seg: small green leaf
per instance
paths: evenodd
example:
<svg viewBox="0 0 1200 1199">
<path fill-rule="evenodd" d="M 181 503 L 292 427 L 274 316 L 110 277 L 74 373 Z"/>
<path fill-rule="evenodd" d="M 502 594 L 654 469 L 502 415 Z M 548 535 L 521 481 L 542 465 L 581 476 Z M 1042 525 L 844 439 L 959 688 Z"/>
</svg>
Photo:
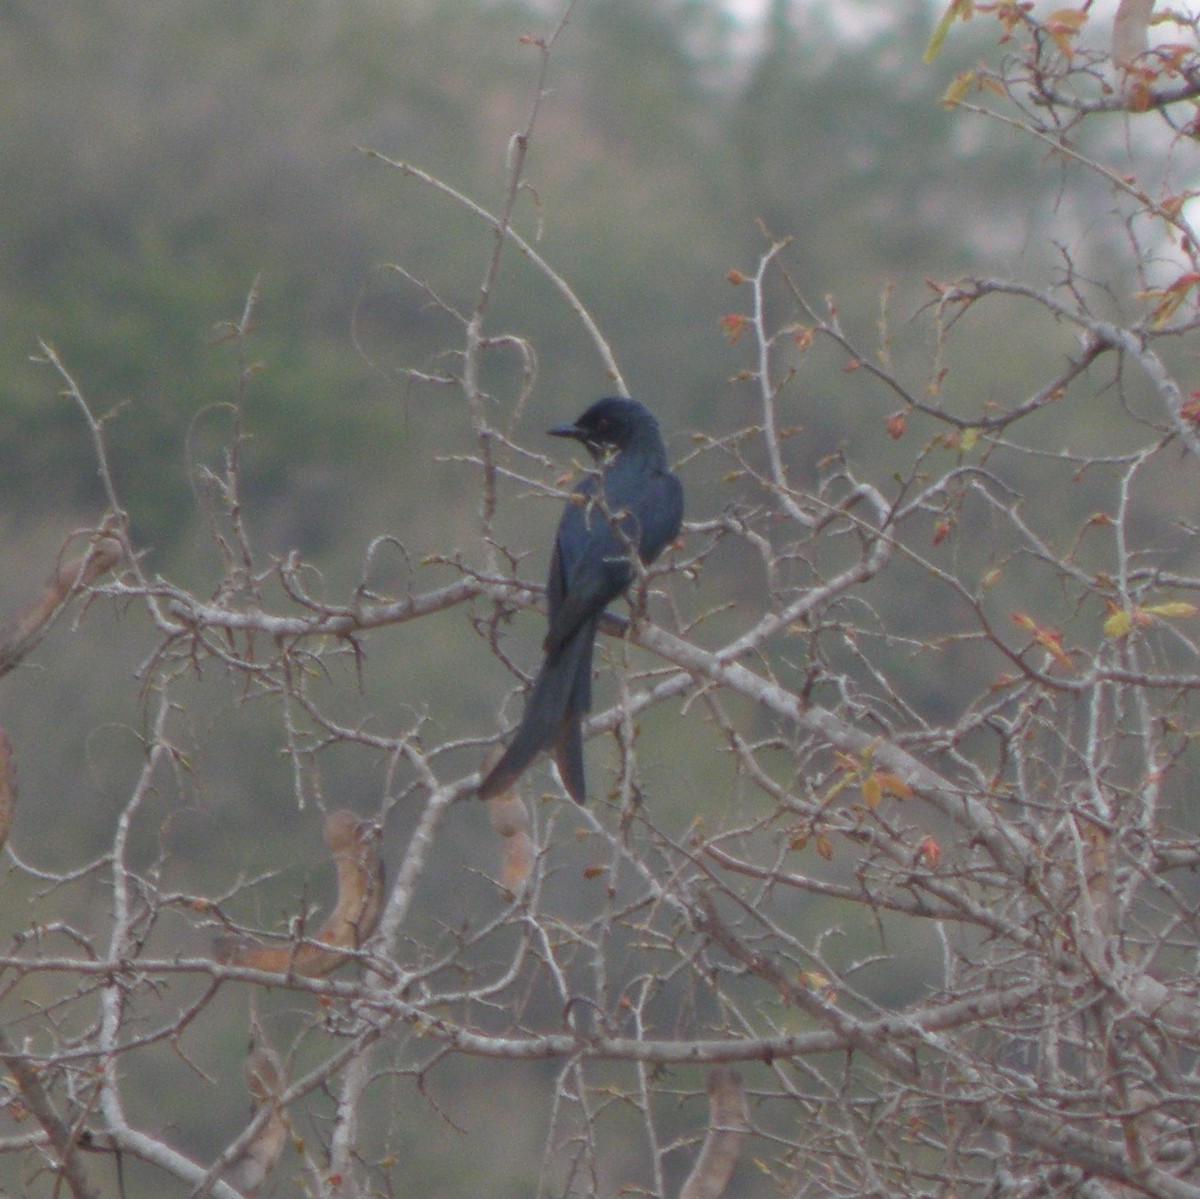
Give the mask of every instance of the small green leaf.
<svg viewBox="0 0 1200 1199">
<path fill-rule="evenodd" d="M 1127 635 L 1131 630 L 1133 623 L 1132 613 L 1125 609 L 1118 608 L 1111 612 L 1103 623 L 1103 631 L 1105 636 L 1111 639 L 1118 639 Z"/>
<path fill-rule="evenodd" d="M 1146 605 L 1143 610 L 1153 615 L 1169 618 L 1188 618 L 1196 616 L 1199 610 L 1196 605 L 1185 601 L 1168 601 L 1160 603 Z"/>
<path fill-rule="evenodd" d="M 951 0 L 932 34 L 923 56 L 926 64 L 930 64 L 940 51 L 950 28 L 956 19 L 967 20 L 972 14 L 972 0 Z"/>
</svg>

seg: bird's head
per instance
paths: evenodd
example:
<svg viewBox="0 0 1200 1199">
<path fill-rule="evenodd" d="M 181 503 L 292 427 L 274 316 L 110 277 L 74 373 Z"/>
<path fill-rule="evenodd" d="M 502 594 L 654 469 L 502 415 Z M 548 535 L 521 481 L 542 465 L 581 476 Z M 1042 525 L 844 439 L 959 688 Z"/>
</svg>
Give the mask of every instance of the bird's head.
<svg viewBox="0 0 1200 1199">
<path fill-rule="evenodd" d="M 571 424 L 553 427 L 547 431 L 549 435 L 577 440 L 587 448 L 594 458 L 599 459 L 611 452 L 618 452 L 626 447 L 637 433 L 648 428 L 658 430 L 655 418 L 645 406 L 632 399 L 620 397 L 608 397 L 595 402 Z"/>
</svg>

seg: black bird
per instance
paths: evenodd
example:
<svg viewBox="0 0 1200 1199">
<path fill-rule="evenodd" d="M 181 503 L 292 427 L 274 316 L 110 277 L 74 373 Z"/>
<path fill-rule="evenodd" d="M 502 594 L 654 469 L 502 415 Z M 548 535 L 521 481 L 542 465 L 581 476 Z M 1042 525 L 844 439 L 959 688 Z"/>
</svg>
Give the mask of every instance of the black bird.
<svg viewBox="0 0 1200 1199">
<path fill-rule="evenodd" d="M 544 660 L 526 702 L 523 719 L 507 749 L 482 782 L 478 793 L 484 800 L 508 790 L 541 752 L 553 748 L 560 777 L 569 794 L 581 804 L 586 799 L 581 721 L 591 705 L 592 657 L 599 620 L 607 605 L 625 591 L 635 577 L 633 552 L 647 565 L 679 534 L 683 511 L 682 485 L 670 470 L 658 422 L 645 406 L 629 398 L 605 398 L 590 406 L 573 424 L 549 429 L 549 435 L 579 440 L 602 466 L 581 480 L 568 500 L 558 526 L 547 585 L 549 627 L 544 643 Z"/>
</svg>

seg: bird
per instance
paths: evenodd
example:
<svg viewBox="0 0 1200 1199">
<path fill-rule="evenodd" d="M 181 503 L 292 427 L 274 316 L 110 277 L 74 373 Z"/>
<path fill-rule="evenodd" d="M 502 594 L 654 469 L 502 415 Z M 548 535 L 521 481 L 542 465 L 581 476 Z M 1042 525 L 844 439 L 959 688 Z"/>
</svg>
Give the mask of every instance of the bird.
<svg viewBox="0 0 1200 1199">
<path fill-rule="evenodd" d="M 477 792 L 485 800 L 506 792 L 543 751 L 553 749 L 559 776 L 570 797 L 582 804 L 586 796 L 581 720 L 591 706 L 593 648 L 600 620 L 608 604 L 625 592 L 636 575 L 633 553 L 647 566 L 680 534 L 684 507 L 682 483 L 670 468 L 658 421 L 645 405 L 627 397 L 606 397 L 592 404 L 573 423 L 546 430 L 550 436 L 578 440 L 599 466 L 579 482 L 566 502 L 556 533 L 547 583 L 548 627 L 543 645 L 544 659 L 526 700 L 523 718 L 502 756 L 486 774 Z"/>
</svg>

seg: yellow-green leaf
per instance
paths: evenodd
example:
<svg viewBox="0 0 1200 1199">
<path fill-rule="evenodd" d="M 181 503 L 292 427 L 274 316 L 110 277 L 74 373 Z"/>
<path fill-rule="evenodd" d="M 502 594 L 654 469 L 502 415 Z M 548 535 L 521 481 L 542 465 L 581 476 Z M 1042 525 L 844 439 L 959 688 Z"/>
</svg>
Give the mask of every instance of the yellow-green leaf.
<svg viewBox="0 0 1200 1199">
<path fill-rule="evenodd" d="M 1168 601 L 1156 604 L 1147 605 L 1142 609 L 1148 613 L 1167 618 L 1191 618 L 1200 613 L 1200 609 L 1195 604 L 1184 601 Z"/>
<path fill-rule="evenodd" d="M 965 70 L 956 74 L 954 78 L 942 97 L 941 104 L 948 108 L 952 108 L 960 102 L 970 89 L 976 78 L 976 73 L 972 70 Z"/>
<path fill-rule="evenodd" d="M 931 63 L 939 52 L 951 27 L 956 19 L 968 20 L 973 11 L 972 0 L 950 0 L 948 7 L 939 20 L 932 34 L 923 56 L 926 63 Z"/>
<path fill-rule="evenodd" d="M 1116 609 L 1104 620 L 1103 631 L 1105 636 L 1112 639 L 1118 639 L 1124 637 L 1131 631 L 1133 624 L 1132 614 L 1126 609 Z"/>
<path fill-rule="evenodd" d="M 861 788 L 863 796 L 869 808 L 874 811 L 878 806 L 882 798 L 883 788 L 877 771 L 872 773 L 862 780 Z"/>
</svg>

